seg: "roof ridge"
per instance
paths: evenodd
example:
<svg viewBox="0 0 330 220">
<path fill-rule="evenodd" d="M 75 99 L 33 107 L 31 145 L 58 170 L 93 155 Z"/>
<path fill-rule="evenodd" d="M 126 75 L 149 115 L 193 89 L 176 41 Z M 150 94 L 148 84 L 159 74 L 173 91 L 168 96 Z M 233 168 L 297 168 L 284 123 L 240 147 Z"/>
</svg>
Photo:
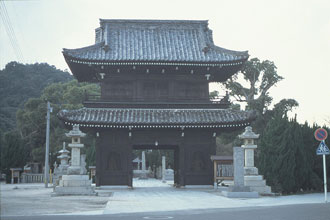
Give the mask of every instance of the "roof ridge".
<svg viewBox="0 0 330 220">
<path fill-rule="evenodd" d="M 100 23 L 139 23 L 158 23 L 158 24 L 162 23 L 166 24 L 171 23 L 176 24 L 180 23 L 187 24 L 208 24 L 208 20 L 172 20 L 164 19 L 166 20 L 158 19 L 101 19 L 100 17 Z"/>
<path fill-rule="evenodd" d="M 210 47 L 213 49 L 220 52 L 225 52 L 229 54 L 238 55 L 245 55 L 249 56 L 248 51 L 249 50 L 243 51 L 237 51 L 231 50 L 221 47 L 217 46 L 214 44 Z"/>
<path fill-rule="evenodd" d="M 66 54 L 70 51 L 80 52 L 86 50 L 96 48 L 104 45 L 104 41 L 97 43 L 87 46 L 79 48 L 75 48 L 71 49 L 63 48 L 63 49 L 62 53 Z"/>
</svg>

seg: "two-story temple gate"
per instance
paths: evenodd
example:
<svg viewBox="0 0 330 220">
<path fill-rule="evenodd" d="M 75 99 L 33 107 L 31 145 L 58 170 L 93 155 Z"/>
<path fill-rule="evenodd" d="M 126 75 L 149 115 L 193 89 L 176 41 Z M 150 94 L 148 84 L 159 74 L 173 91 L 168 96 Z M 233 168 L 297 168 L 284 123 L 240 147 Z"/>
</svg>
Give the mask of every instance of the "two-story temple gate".
<svg viewBox="0 0 330 220">
<path fill-rule="evenodd" d="M 213 184 L 213 168 L 210 156 L 215 154 L 216 144 L 216 134 L 246 126 L 255 118 L 250 112 L 238 111 L 229 108 L 230 103 L 227 96 L 217 101 L 210 101 L 209 96 L 209 82 L 223 82 L 239 70 L 248 57 L 248 53 L 228 50 L 214 45 L 211 31 L 208 27 L 208 21 L 156 20 L 100 20 L 100 27 L 95 30 L 95 44 L 87 47 L 76 49 L 64 49 L 63 54 L 73 74 L 79 82 L 90 82 L 99 83 L 101 87 L 101 96 L 88 96 L 84 104 L 84 108 L 77 110 L 62 110 L 58 116 L 68 127 L 78 123 L 81 129 L 91 130 L 97 138 L 96 149 L 96 185 L 132 185 L 132 150 L 140 146 L 152 146 L 156 149 L 163 147 L 173 148 L 176 156 L 176 183 L 180 185 Z"/>
</svg>

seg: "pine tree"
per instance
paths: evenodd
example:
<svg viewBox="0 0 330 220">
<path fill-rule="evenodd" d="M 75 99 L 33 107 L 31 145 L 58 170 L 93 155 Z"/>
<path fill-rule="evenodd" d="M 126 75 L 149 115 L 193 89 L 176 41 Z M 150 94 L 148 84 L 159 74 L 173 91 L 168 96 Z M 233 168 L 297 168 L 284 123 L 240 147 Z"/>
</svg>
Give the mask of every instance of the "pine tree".
<svg viewBox="0 0 330 220">
<path fill-rule="evenodd" d="M 306 121 L 301 127 L 303 140 L 307 162 L 310 168 L 312 173 L 311 173 L 305 186 L 304 185 L 304 189 L 311 190 L 318 190 L 318 191 L 322 190 L 323 179 L 322 178 L 323 173 L 322 168 L 322 160 L 319 155 L 318 157 L 315 152 L 318 146 L 318 144 L 314 137 L 314 131 L 315 131 L 317 127 L 314 123 L 313 127 L 310 127 Z"/>
<path fill-rule="evenodd" d="M 271 185 L 273 190 L 274 191 L 278 192 L 282 191 L 282 187 L 279 180 L 280 178 L 279 167 L 282 163 L 279 162 L 279 158 L 281 155 L 279 149 L 282 142 L 283 132 L 288 125 L 288 121 L 287 117 L 277 114 L 269 122 L 266 128 L 261 137 L 258 150 L 258 159 L 257 166 L 259 169 L 260 173 L 264 175 L 266 180 L 267 180 L 267 184 Z"/>
<path fill-rule="evenodd" d="M 278 185 L 282 192 L 287 193 L 294 191 L 296 184 L 295 171 L 297 164 L 295 156 L 293 134 L 291 133 L 293 125 L 286 118 L 286 125 L 280 136 L 280 143 L 277 149 L 278 153 L 274 163 L 274 168 L 278 175 Z"/>
</svg>

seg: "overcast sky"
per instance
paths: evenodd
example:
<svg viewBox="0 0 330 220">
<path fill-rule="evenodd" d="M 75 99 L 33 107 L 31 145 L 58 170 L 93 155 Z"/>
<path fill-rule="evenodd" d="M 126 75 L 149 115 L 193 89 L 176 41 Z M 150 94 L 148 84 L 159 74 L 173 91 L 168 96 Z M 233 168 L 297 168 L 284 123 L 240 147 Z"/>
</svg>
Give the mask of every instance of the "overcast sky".
<svg viewBox="0 0 330 220">
<path fill-rule="evenodd" d="M 325 119 L 330 120 L 330 0 L 302 0 L 296 1 L 284 0 L 262 0 L 258 1 L 252 0 L 213 0 L 164 0 L 160 1 L 154 0 L 15 0 L 6 0 L 1 2 L 1 15 L 8 15 L 12 29 L 16 37 L 15 49 L 12 47 L 2 19 L 0 33 L 0 66 L 2 70 L 7 63 L 14 60 L 25 63 L 46 62 L 62 70 L 68 69 L 61 52 L 63 48 L 77 48 L 94 44 L 94 29 L 99 27 L 99 18 L 116 19 L 186 19 L 209 20 L 209 26 L 213 31 L 214 43 L 221 47 L 234 50 L 248 50 L 251 58 L 256 57 L 262 60 L 272 60 L 278 68 L 278 74 L 286 78 L 270 91 L 270 95 L 274 97 L 274 103 L 284 98 L 295 98 L 301 105 L 293 112 L 298 114 L 298 120 L 303 123 L 306 119 L 309 123 L 316 122 L 320 124 L 326 124 Z M 19 47 L 23 58 L 17 57 Z"/>
</svg>

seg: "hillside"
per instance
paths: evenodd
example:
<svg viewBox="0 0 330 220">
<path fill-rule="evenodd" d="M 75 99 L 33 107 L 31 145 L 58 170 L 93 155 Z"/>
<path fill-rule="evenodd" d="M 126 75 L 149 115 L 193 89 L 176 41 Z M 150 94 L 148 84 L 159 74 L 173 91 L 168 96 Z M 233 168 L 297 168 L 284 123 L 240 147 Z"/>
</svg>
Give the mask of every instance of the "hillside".
<svg viewBox="0 0 330 220">
<path fill-rule="evenodd" d="M 27 64 L 23 64 L 15 62 L 9 62 L 4 69 L 0 70 L 0 131 L 8 131 L 16 127 L 16 111 L 23 106 L 28 99 L 34 97 L 39 97 L 46 86 L 52 83 L 59 82 L 66 82 L 71 80 L 74 78 L 67 72 L 62 71 L 46 63 Z"/>
</svg>

